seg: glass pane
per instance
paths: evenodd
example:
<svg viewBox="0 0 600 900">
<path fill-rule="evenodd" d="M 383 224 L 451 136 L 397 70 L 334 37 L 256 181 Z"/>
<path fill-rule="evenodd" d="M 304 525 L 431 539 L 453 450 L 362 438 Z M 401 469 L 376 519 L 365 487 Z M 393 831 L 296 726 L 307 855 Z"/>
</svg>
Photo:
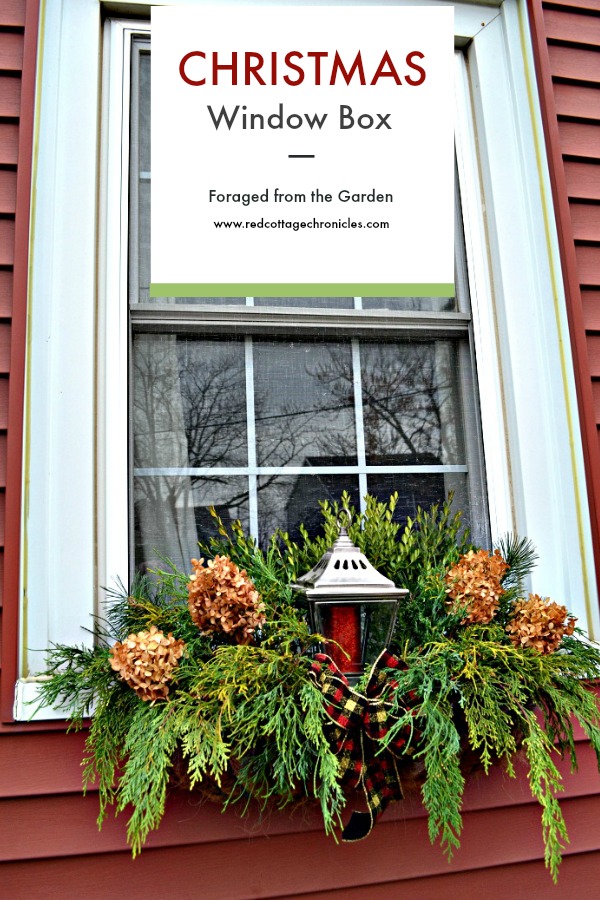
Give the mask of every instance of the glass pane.
<svg viewBox="0 0 600 900">
<path fill-rule="evenodd" d="M 138 132 L 139 137 L 138 144 L 138 159 L 140 172 L 150 172 L 150 117 L 151 61 L 150 54 L 146 52 L 140 52 L 139 61 L 139 89 L 138 112 L 139 117 Z"/>
<path fill-rule="evenodd" d="M 135 565 L 137 571 L 163 566 L 162 558 L 169 558 L 184 571 L 188 570 L 191 558 L 199 556 L 198 541 L 205 542 L 218 533 L 208 509 L 213 505 L 225 524 L 229 525 L 238 518 L 248 531 L 248 479 L 243 476 L 200 478 L 184 476 L 139 476 L 134 478 L 133 490 L 134 515 Z"/>
<path fill-rule="evenodd" d="M 258 478 L 259 541 L 263 547 L 275 529 L 286 530 L 295 541 L 301 537 L 298 528 L 303 522 L 311 537 L 321 533 L 322 518 L 318 504 L 320 500 L 338 501 L 344 491 L 349 491 L 353 505 L 358 508 L 359 504 L 358 476 L 340 474 L 334 475 L 297 475 L 263 476 Z"/>
<path fill-rule="evenodd" d="M 452 297 L 448 298 L 428 297 L 404 297 L 398 298 L 383 297 L 379 298 L 362 298 L 362 305 L 365 310 L 387 310 L 441 312 L 448 312 L 456 310 L 456 300 Z"/>
<path fill-rule="evenodd" d="M 464 443 L 458 384 L 458 363 L 455 343 L 450 341 L 405 341 L 393 344 L 362 344 L 361 350 L 363 410 L 366 460 L 369 465 L 456 464 L 464 463 Z"/>
<path fill-rule="evenodd" d="M 167 306 L 179 304 L 181 305 L 206 306 L 212 307 L 217 306 L 245 306 L 247 301 L 245 297 L 181 297 L 149 297 L 149 282 L 144 288 L 140 287 L 140 303 L 148 303 L 157 306 L 167 305 Z"/>
<path fill-rule="evenodd" d="M 254 341 L 254 360 L 257 454 L 258 464 L 262 466 L 280 466 L 289 465 L 324 466 L 356 464 L 356 436 L 355 432 L 352 357 L 350 343 L 321 343 L 301 341 L 258 341 Z"/>
<path fill-rule="evenodd" d="M 257 306 L 269 306 L 299 308 L 318 308 L 353 309 L 355 300 L 351 297 L 330 297 L 326 298 L 312 297 L 255 297 L 253 303 Z"/>
<path fill-rule="evenodd" d="M 133 400 L 134 466 L 147 468 L 164 467 L 187 467 L 238 466 L 247 464 L 247 437 L 244 348 L 243 341 L 222 341 L 177 335 L 136 334 L 133 345 Z"/>
<path fill-rule="evenodd" d="M 418 507 L 428 509 L 434 503 L 443 503 L 451 491 L 454 495 L 453 508 L 463 512 L 463 523 L 465 527 L 470 527 L 470 516 L 467 480 L 467 473 L 445 473 L 433 474 L 409 473 L 403 474 L 384 473 L 367 475 L 368 492 L 382 501 L 387 501 L 393 492 L 398 492 L 399 498 L 394 515 L 394 520 L 404 524 L 408 517 L 414 518 Z"/>
<path fill-rule="evenodd" d="M 149 172 L 139 177 L 138 190 L 138 225 L 137 236 L 138 240 L 137 275 L 137 296 L 131 298 L 133 302 L 145 303 L 150 302 L 149 291 L 150 279 L 150 177 Z"/>
</svg>

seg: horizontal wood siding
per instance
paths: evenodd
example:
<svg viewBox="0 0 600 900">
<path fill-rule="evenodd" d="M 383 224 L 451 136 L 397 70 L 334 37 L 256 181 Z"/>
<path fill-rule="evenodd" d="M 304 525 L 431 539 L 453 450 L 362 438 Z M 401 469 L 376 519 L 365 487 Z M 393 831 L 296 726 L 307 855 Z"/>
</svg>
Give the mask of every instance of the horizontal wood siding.
<svg viewBox="0 0 600 900">
<path fill-rule="evenodd" d="M 593 87 L 584 86 L 577 84 L 561 83 L 557 81 L 554 87 L 554 94 L 557 112 L 561 118 L 569 116 L 584 120 L 589 119 L 594 125 L 600 118 L 600 93 Z"/>
<path fill-rule="evenodd" d="M 4 516 L 6 479 L 8 408 L 10 353 L 10 327 L 12 307 L 15 229 L 16 193 L 18 150 L 18 117 L 20 112 L 21 90 L 21 72 L 23 61 L 25 13 L 25 0 L 3 0 L 0 4 L 0 213 L 4 214 L 0 220 L 0 473 L 1 511 Z M 0 617 L 2 613 L 4 591 L 4 520 L 0 525 L 2 540 L 0 550 Z"/>
<path fill-rule="evenodd" d="M 176 880 L 178 896 L 231 900 L 285 897 L 381 896 L 386 887 L 390 896 L 424 897 L 465 895 L 466 883 L 473 897 L 501 897 L 507 886 L 520 887 L 518 872 L 522 871 L 536 897 L 556 896 L 543 863 L 539 808 L 528 792 L 524 763 L 518 763 L 518 779 L 510 779 L 502 769 L 472 777 L 465 793 L 463 846 L 449 865 L 438 847 L 430 845 L 424 812 L 416 796 L 392 806 L 367 840 L 355 845 L 338 845 L 322 833 L 319 811 L 304 807 L 291 816 L 278 812 L 241 820 L 235 807 L 219 814 L 218 808 L 187 792 L 172 792 L 161 828 L 152 834 L 139 859 L 133 863 L 125 843 L 126 815 L 115 819 L 110 813 L 100 834 L 96 826 L 97 798 L 93 791 L 83 799 L 79 787 L 83 735 L 13 735 L 0 739 L 0 748 L 5 755 L 0 789 L 0 886 L 13 898 L 73 896 L 70 886 L 86 878 L 86 899 L 106 896 L 106 883 L 127 885 L 127 897 L 147 897 L 149 882 L 158 897 L 163 878 Z M 597 826 L 600 781 L 593 752 L 581 736 L 577 744 L 580 772 L 571 776 L 565 763 L 560 764 L 565 780 L 563 807 L 572 841 L 566 853 L 565 872 L 578 871 L 578 859 L 600 859 L 600 830 Z M 498 873 L 498 880 L 489 884 L 489 869 Z"/>
<path fill-rule="evenodd" d="M 600 17 L 597 6 L 591 8 L 587 2 L 545 6 L 544 16 L 551 72 L 554 84 L 561 147 L 562 151 L 583 308 L 596 425 L 600 429 L 600 408 L 598 402 L 600 374 L 600 249 Z"/>
<path fill-rule="evenodd" d="M 600 47 L 600 18 L 594 15 L 587 15 L 588 11 L 582 3 L 576 11 L 561 9 L 562 4 L 553 7 L 549 4 L 545 4 L 545 12 L 544 16 L 547 41 L 557 41 L 561 43 L 569 43 L 580 45 Z"/>
</svg>

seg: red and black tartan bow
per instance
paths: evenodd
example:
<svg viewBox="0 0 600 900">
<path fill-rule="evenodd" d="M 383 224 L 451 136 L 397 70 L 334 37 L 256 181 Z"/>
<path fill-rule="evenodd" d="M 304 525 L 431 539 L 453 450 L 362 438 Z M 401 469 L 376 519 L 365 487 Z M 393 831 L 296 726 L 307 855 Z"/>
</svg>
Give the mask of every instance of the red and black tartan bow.
<svg viewBox="0 0 600 900">
<path fill-rule="evenodd" d="M 386 670 L 403 670 L 407 668 L 404 662 L 384 650 L 372 668 L 364 695 L 354 690 L 331 658 L 323 654 L 317 654 L 310 670 L 323 694 L 327 713 L 331 723 L 328 730 L 328 738 L 339 761 L 341 782 L 353 788 L 362 788 L 365 796 L 368 812 L 354 811 L 342 834 L 342 841 L 355 841 L 366 837 L 372 829 L 378 816 L 384 811 L 390 801 L 402 799 L 403 795 L 396 759 L 403 754 L 412 752 L 412 748 L 405 748 L 410 736 L 417 737 L 416 730 L 411 724 L 400 730 L 384 750 L 380 744 L 397 718 L 390 715 L 390 702 L 385 697 L 398 685 Z M 416 696 L 411 692 L 402 699 L 406 710 L 416 705 Z"/>
</svg>

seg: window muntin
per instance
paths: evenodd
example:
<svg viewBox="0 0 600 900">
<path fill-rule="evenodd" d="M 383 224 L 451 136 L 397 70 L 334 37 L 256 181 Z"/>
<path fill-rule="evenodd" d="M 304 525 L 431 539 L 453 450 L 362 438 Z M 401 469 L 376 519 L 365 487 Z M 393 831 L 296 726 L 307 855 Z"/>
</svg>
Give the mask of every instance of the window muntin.
<svg viewBox="0 0 600 900">
<path fill-rule="evenodd" d="M 207 508 L 213 505 L 227 524 L 237 517 L 262 544 L 276 527 L 295 535 L 300 522 L 316 528 L 315 506 L 318 499 L 335 500 L 346 489 L 359 508 L 367 491 L 383 499 L 399 491 L 398 519 L 414 516 L 417 506 L 442 501 L 451 490 L 477 538 L 484 541 L 488 531 L 475 384 L 468 296 L 462 246 L 457 248 L 458 298 L 149 298 L 150 156 L 150 61 L 148 41 L 135 40 L 132 54 L 131 197 L 135 212 L 130 221 L 130 299 L 132 319 L 133 439 L 132 485 L 134 566 L 145 570 L 163 553 L 183 566 L 215 529 Z M 276 337 L 271 315 L 277 315 Z M 463 227 L 457 210 L 459 237 Z"/>
</svg>

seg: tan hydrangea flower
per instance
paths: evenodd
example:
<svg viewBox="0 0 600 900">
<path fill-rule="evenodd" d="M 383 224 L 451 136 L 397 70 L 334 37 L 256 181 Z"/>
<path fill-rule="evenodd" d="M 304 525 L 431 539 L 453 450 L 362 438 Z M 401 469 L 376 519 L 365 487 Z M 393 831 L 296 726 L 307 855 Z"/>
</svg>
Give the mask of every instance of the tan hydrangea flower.
<svg viewBox="0 0 600 900">
<path fill-rule="evenodd" d="M 195 568 L 188 583 L 188 603 L 192 619 L 201 631 L 205 633 L 221 632 L 232 637 L 240 644 L 246 644 L 252 641 L 256 629 L 265 623 L 264 606 L 254 585 L 247 575 L 246 570 L 241 570 L 228 557 L 217 555 L 204 566 L 203 559 L 190 561 Z"/>
<path fill-rule="evenodd" d="M 147 631 L 141 631 L 136 634 L 130 634 L 125 641 L 116 643 L 111 649 L 110 665 L 143 700 L 153 701 L 167 698 L 169 691 L 169 684 L 174 668 L 177 666 L 185 648 L 185 642 L 174 638 L 171 632 L 167 636 L 154 625 Z"/>
<path fill-rule="evenodd" d="M 552 653 L 558 648 L 564 635 L 571 635 L 574 631 L 576 618 L 570 616 L 566 622 L 568 612 L 566 607 L 536 594 L 529 594 L 528 600 L 520 599 L 515 605 L 513 616 L 506 629 L 513 644 L 518 647 L 530 647 L 544 654 Z"/>
<path fill-rule="evenodd" d="M 448 571 L 445 580 L 449 607 L 452 612 L 464 609 L 463 624 L 487 624 L 495 617 L 499 604 L 499 599 L 504 592 L 501 581 L 509 567 L 497 549 L 491 554 L 484 550 L 475 551 L 471 550 L 460 558 L 457 564 Z"/>
</svg>

